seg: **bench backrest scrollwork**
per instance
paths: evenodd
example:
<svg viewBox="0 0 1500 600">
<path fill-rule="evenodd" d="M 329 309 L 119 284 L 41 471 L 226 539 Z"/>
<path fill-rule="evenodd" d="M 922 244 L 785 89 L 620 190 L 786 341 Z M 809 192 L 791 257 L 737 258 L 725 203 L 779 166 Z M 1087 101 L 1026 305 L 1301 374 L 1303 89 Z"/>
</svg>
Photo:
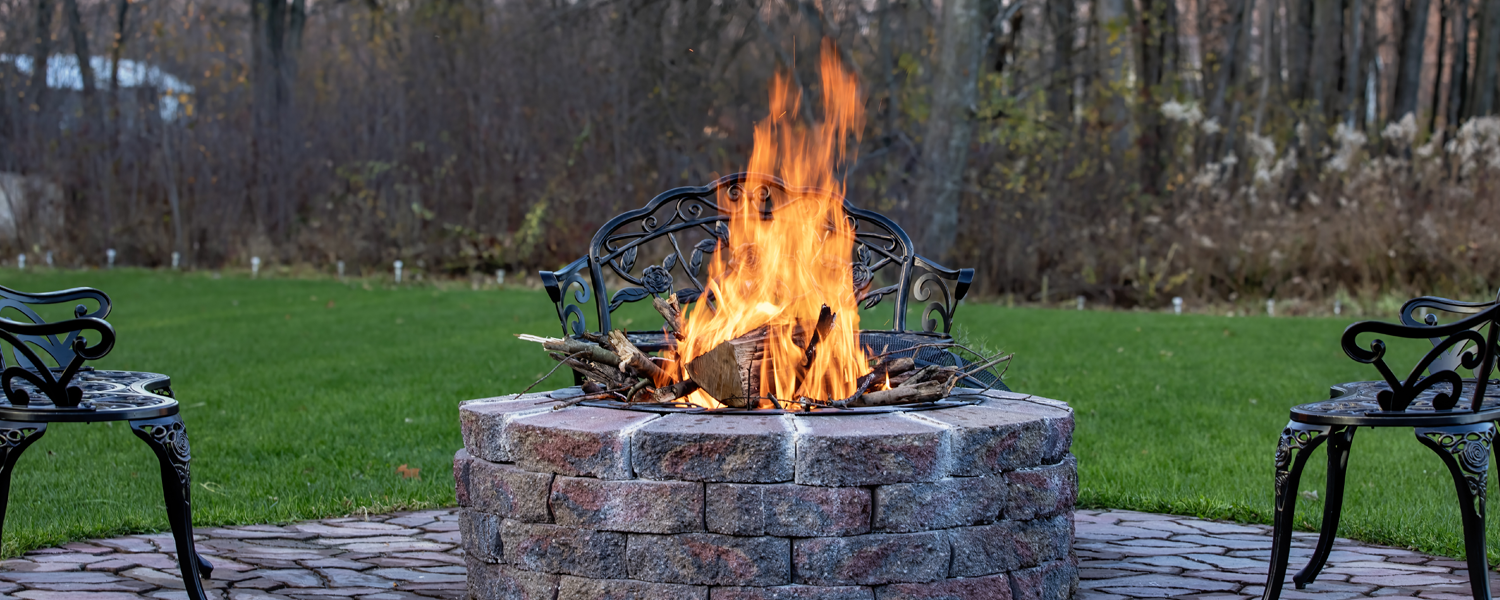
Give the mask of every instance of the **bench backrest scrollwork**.
<svg viewBox="0 0 1500 600">
<path fill-rule="evenodd" d="M 1452 410 L 1463 396 L 1465 378 L 1458 372 L 1459 368 L 1470 370 L 1473 390 L 1469 409 L 1475 412 L 1482 410 L 1484 397 L 1495 365 L 1497 336 L 1500 331 L 1495 322 L 1500 319 L 1500 300 L 1481 303 L 1469 303 L 1428 296 L 1411 299 L 1401 307 L 1400 324 L 1375 321 L 1360 322 L 1349 326 L 1342 336 L 1341 345 L 1346 354 L 1357 362 L 1374 365 L 1390 388 L 1378 394 L 1377 399 L 1383 411 L 1397 412 L 1406 410 L 1419 395 L 1438 386 L 1446 386 L 1446 391 L 1437 393 L 1433 400 L 1435 410 Z M 1398 378 L 1386 361 L 1387 348 L 1383 339 L 1373 339 L 1367 348 L 1359 345 L 1358 338 L 1363 333 L 1405 339 L 1428 339 L 1433 347 L 1417 363 L 1404 379 Z M 1445 313 L 1455 316 L 1444 323 L 1437 313 Z"/>
<path fill-rule="evenodd" d="M 621 214 L 603 225 L 593 238 L 587 255 L 558 270 L 539 273 L 561 320 L 565 335 L 582 335 L 585 331 L 604 332 L 617 327 L 612 315 L 621 305 L 671 293 L 684 305 L 697 301 L 703 293 L 708 261 L 730 244 L 728 222 L 732 210 L 718 202 L 754 202 L 761 206 L 762 218 L 774 219 L 776 210 L 790 202 L 831 197 L 831 192 L 809 188 L 794 188 L 775 178 L 741 173 L 723 177 L 705 186 L 676 188 L 658 195 L 641 208 Z M 851 276 L 861 305 L 868 310 L 890 297 L 892 331 L 907 331 L 907 312 L 910 301 L 928 302 L 921 316 L 921 332 L 950 331 L 957 304 L 966 294 L 973 279 L 973 269 L 948 269 L 915 253 L 909 236 L 895 223 L 879 213 L 858 208 L 838 197 L 855 232 L 855 252 L 851 259 Z M 624 285 L 611 294 L 606 286 L 606 273 L 612 273 Z M 584 307 L 593 302 L 592 328 Z M 639 264 L 640 257 L 653 256 L 652 264 Z M 874 288 L 880 278 L 891 284 Z"/>
<path fill-rule="evenodd" d="M 76 407 L 83 393 L 78 387 L 69 385 L 73 377 L 83 366 L 83 361 L 103 358 L 114 346 L 115 332 L 106 320 L 111 308 L 110 300 L 103 292 L 89 288 L 78 288 L 56 292 L 33 294 L 0 287 L 0 369 L 0 385 L 12 406 L 26 406 L 32 399 L 27 391 L 16 386 L 16 378 L 31 384 L 59 407 Z M 32 307 L 92 299 L 98 305 L 92 312 L 82 303 L 73 308 L 74 318 L 48 323 Z M 57 365 L 52 367 L 46 362 L 48 357 Z M 22 320 L 10 318 L 17 313 Z"/>
</svg>

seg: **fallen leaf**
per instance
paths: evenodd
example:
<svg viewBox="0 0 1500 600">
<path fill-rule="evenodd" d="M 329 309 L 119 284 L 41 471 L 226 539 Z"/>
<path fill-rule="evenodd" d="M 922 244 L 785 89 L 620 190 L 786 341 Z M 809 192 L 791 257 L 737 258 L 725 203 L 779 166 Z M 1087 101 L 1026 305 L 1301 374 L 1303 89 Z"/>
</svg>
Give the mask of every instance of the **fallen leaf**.
<svg viewBox="0 0 1500 600">
<path fill-rule="evenodd" d="M 412 479 L 420 478 L 420 468 L 410 468 L 405 464 L 401 464 L 396 470 L 403 478 Z"/>
<path fill-rule="evenodd" d="M 331 299 L 326 303 L 326 308 L 331 309 L 335 308 L 335 301 Z"/>
</svg>

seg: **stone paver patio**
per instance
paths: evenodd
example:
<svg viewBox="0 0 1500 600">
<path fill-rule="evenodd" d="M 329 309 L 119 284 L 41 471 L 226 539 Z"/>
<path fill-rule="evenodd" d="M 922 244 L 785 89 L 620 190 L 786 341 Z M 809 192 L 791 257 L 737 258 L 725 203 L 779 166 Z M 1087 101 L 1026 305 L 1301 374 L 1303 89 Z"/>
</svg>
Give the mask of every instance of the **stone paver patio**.
<svg viewBox="0 0 1500 600">
<path fill-rule="evenodd" d="M 222 600 L 264 600 L 352 598 L 363 600 L 416 600 L 424 598 L 465 598 L 466 588 L 456 509 L 303 522 L 291 525 L 198 529 L 199 548 L 216 566 L 210 596 Z M 1266 573 L 1270 528 L 1126 511 L 1077 511 L 1076 528 L 1081 578 L 1078 600 L 1113 600 L 1132 598 L 1234 599 L 1259 597 Z M 0 562 L 0 599 L 57 600 L 126 600 L 184 598 L 167 533 L 77 543 L 31 552 L 20 558 Z M 1286 589 L 1285 599 L 1411 598 L 1438 600 L 1469 598 L 1463 562 L 1341 540 L 1319 580 L 1306 590 Z M 1306 561 L 1316 536 L 1299 533 L 1294 541 L 1294 570 Z"/>
<path fill-rule="evenodd" d="M 1235 600 L 1261 597 L 1269 564 L 1271 527 L 1251 526 L 1148 513 L 1080 510 L 1076 514 L 1076 551 L 1080 560 L 1080 600 L 1120 600 L 1126 598 L 1178 598 Z M 1305 564 L 1316 543 L 1316 533 L 1294 533 L 1291 563 L 1281 599 L 1341 600 L 1355 598 L 1422 598 L 1434 600 L 1471 600 L 1464 562 L 1425 555 L 1408 550 L 1363 544 L 1338 538 L 1325 569 L 1306 590 L 1295 590 L 1290 577 Z M 1492 586 L 1500 582 L 1492 572 Z"/>
</svg>

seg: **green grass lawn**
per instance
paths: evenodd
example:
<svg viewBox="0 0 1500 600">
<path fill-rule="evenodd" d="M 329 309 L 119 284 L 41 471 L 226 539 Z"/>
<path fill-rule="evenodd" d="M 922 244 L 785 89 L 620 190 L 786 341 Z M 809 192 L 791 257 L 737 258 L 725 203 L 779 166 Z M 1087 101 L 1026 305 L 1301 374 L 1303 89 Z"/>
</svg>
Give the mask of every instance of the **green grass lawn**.
<svg viewBox="0 0 1500 600">
<path fill-rule="evenodd" d="M 111 294 L 119 343 L 100 366 L 170 373 L 193 439 L 194 520 L 199 526 L 283 521 L 454 504 L 451 457 L 460 446 L 458 402 L 518 391 L 551 367 L 550 360 L 511 333 L 553 334 L 559 329 L 544 291 L 519 289 L 473 291 L 420 285 L 395 289 L 377 282 L 246 278 L 128 270 L 25 273 L 5 269 L 0 284 L 32 292 L 90 285 Z M 1376 377 L 1373 369 L 1347 360 L 1336 345 L 1345 320 L 1037 310 L 968 303 L 957 314 L 963 336 L 1017 354 L 1006 380 L 1013 389 L 1068 401 L 1078 412 L 1073 451 L 1079 458 L 1083 505 L 1177 513 L 1264 523 L 1270 522 L 1273 448 L 1292 404 L 1326 398 L 1329 383 Z M 57 424 L 21 458 L 13 483 L 4 547 L 5 555 L 75 539 L 165 529 L 156 461 L 124 425 Z M 1459 519 L 1451 481 L 1441 463 L 1406 430 L 1362 430 L 1356 435 L 1341 533 L 1349 537 L 1460 556 Z M 1298 520 L 1305 529 L 1318 525 L 1321 502 L 1302 499 Z M 1304 490 L 1322 490 L 1322 451 L 1304 475 Z M 398 474 L 400 465 L 421 470 L 417 479 Z M 1500 537 L 1491 537 L 1492 558 L 1500 555 Z"/>
</svg>

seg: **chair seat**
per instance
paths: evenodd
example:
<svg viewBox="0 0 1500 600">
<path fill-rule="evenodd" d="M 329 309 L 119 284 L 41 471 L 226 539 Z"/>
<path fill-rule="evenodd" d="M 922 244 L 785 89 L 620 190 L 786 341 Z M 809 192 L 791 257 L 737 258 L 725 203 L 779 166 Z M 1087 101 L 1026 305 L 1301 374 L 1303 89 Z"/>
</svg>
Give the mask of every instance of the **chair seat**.
<svg viewBox="0 0 1500 600">
<path fill-rule="evenodd" d="M 13 406 L 4 396 L 0 394 L 0 420 L 23 422 L 93 422 L 142 420 L 170 416 L 178 413 L 178 402 L 171 397 L 170 380 L 168 376 L 157 373 L 84 369 L 74 376 L 71 383 L 82 389 L 83 395 L 78 407 L 58 407 L 28 381 L 17 377 L 13 383 L 16 388 L 30 393 L 30 403 L 25 406 Z"/>
<path fill-rule="evenodd" d="M 1438 393 L 1447 391 L 1447 385 L 1422 392 L 1404 411 L 1394 412 L 1382 411 L 1376 395 L 1391 388 L 1383 381 L 1365 381 L 1340 384 L 1331 387 L 1332 399 L 1295 406 L 1291 410 L 1291 421 L 1309 424 L 1378 427 L 1433 427 L 1469 424 L 1500 420 L 1500 382 L 1492 381 L 1487 387 L 1482 408 L 1479 412 L 1472 412 L 1470 402 L 1474 389 L 1474 380 L 1465 380 L 1462 397 L 1453 408 L 1448 410 L 1435 410 L 1432 404 Z"/>
</svg>

